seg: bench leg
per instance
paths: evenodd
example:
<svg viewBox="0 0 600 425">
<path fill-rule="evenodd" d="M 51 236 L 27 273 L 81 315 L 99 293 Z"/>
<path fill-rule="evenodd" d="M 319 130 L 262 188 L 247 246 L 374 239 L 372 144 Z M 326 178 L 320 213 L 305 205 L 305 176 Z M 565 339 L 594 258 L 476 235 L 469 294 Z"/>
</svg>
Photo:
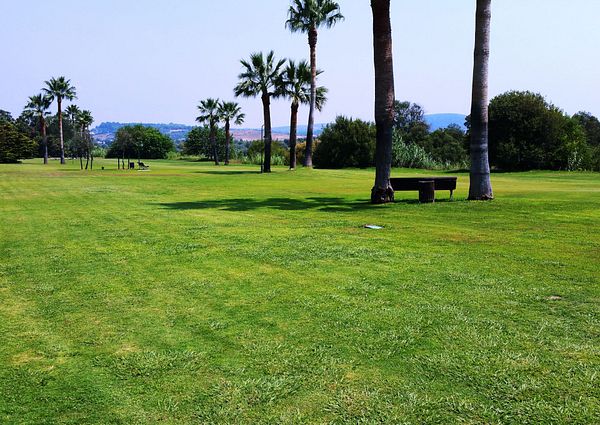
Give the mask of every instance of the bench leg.
<svg viewBox="0 0 600 425">
<path fill-rule="evenodd" d="M 453 201 L 454 199 L 453 194 L 453 190 L 450 190 L 450 201 Z"/>
</svg>

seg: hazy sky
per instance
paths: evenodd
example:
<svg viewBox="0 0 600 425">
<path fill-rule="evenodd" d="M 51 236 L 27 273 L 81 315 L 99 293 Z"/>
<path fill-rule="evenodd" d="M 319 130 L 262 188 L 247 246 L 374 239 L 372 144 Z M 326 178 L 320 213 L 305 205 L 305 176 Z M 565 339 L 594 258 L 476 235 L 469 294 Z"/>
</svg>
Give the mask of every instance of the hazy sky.
<svg viewBox="0 0 600 425">
<path fill-rule="evenodd" d="M 0 72 L 0 107 L 18 116 L 29 95 L 37 94 L 47 78 L 63 75 L 71 79 L 78 91 L 77 105 L 92 111 L 97 121 L 194 123 L 198 100 L 212 96 L 233 101 L 233 89 L 241 69 L 239 60 L 252 52 L 274 50 L 277 56 L 300 59 L 309 57 L 306 35 L 289 33 L 284 26 L 289 0 L 52 0 L 0 0 L 0 38 L 2 45 Z M 600 117 L 600 0 L 493 0 L 490 96 L 512 89 L 537 91 L 570 114 L 584 109 Z M 421 103 L 428 113 L 469 113 L 475 0 L 392 0 L 396 98 Z M 368 0 L 338 0 L 346 20 L 331 30 L 322 30 L 319 35 L 318 66 L 325 71 L 319 82 L 329 88 L 329 101 L 315 122 L 330 122 L 339 114 L 373 120 L 373 78 L 371 12 Z M 247 116 L 246 127 L 259 127 L 262 122 L 260 99 L 238 99 Z M 286 101 L 273 101 L 273 125 L 288 125 L 289 107 Z M 303 109 L 300 119 L 304 123 L 307 114 Z"/>
</svg>

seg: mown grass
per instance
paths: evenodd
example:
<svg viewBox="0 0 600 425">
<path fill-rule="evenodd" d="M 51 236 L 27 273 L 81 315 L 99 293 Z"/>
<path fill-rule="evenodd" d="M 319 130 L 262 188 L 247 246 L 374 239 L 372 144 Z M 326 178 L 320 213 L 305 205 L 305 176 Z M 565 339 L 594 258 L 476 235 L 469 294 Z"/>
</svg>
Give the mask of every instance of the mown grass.
<svg viewBox="0 0 600 425">
<path fill-rule="evenodd" d="M 31 160 L 19 165 L 0 165 L 0 422 L 41 424 L 132 423 L 600 423 L 600 174 L 539 172 L 494 175 L 495 202 L 466 203 L 468 177 L 461 173 L 455 202 L 441 201 L 429 206 L 416 203 L 417 193 L 397 193 L 398 203 L 385 206 L 368 205 L 372 170 L 277 170 L 264 176 L 245 166 L 216 167 L 200 163 L 154 161 L 149 172 L 117 171 L 111 161 L 98 161 L 107 169 L 81 173 L 75 164 L 46 166 Z M 364 229 L 363 224 L 382 224 L 383 230 Z M 396 169 L 395 175 L 418 172 Z"/>
</svg>

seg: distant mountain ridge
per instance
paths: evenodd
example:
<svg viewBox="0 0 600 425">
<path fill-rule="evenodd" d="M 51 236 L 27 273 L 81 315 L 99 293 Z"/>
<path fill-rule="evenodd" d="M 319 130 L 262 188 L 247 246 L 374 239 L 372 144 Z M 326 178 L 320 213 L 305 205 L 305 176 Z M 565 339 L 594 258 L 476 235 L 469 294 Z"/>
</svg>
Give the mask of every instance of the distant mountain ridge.
<svg viewBox="0 0 600 425">
<path fill-rule="evenodd" d="M 451 125 L 457 125 L 464 130 L 466 130 L 465 121 L 466 115 L 462 114 L 450 113 L 443 113 L 441 114 L 429 114 L 425 115 L 425 120 L 430 126 L 430 130 L 434 131 L 441 128 L 445 128 Z"/>
<path fill-rule="evenodd" d="M 172 123 L 133 123 L 103 122 L 91 130 L 95 140 L 102 145 L 109 145 L 114 139 L 116 132 L 121 128 L 128 125 L 141 125 L 157 129 L 162 133 L 172 138 L 176 144 L 180 144 L 186 139 L 187 135 L 194 127 L 189 125 Z M 440 128 L 444 128 L 450 125 L 459 125 L 464 131 L 465 114 L 460 114 L 449 113 L 445 114 L 431 114 L 425 115 L 425 120 L 430 126 L 430 130 L 434 131 Z M 232 134 L 235 139 L 242 140 L 258 140 L 261 136 L 261 128 L 242 128 L 240 129 L 232 129 Z M 272 128 L 272 137 L 276 140 L 283 140 L 289 138 L 289 126 L 278 126 Z M 314 124 L 314 135 L 319 136 L 323 130 L 328 124 L 322 123 Z M 307 125 L 298 125 L 298 137 L 302 138 L 306 137 L 307 131 Z"/>
</svg>

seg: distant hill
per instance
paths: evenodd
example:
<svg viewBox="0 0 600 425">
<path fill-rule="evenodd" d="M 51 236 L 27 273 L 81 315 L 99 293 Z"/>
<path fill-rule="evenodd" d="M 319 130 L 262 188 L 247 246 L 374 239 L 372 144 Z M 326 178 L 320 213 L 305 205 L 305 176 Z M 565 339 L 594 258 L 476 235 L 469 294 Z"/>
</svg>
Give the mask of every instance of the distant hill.
<svg viewBox="0 0 600 425">
<path fill-rule="evenodd" d="M 445 128 L 452 124 L 459 125 L 463 130 L 467 130 L 464 124 L 465 122 L 466 115 L 462 114 L 446 113 L 448 114 L 431 114 L 425 115 L 425 120 L 430 126 L 430 130 L 434 131 L 441 128 Z"/>
<path fill-rule="evenodd" d="M 116 132 L 122 127 L 129 125 L 134 125 L 139 124 L 149 127 L 158 129 L 161 133 L 171 137 L 177 145 L 181 145 L 193 127 L 188 125 L 172 123 L 131 123 L 103 122 L 91 130 L 93 137 L 99 144 L 107 146 L 111 144 L 115 137 Z M 432 131 L 455 124 L 464 129 L 465 114 L 430 114 L 425 116 L 425 119 L 429 124 Z M 261 128 L 244 128 L 242 129 L 232 129 L 232 134 L 235 139 L 248 141 L 261 139 Z M 274 140 L 284 140 L 289 138 L 289 126 L 272 127 L 272 136 Z M 314 135 L 319 136 L 327 124 L 323 123 L 316 123 L 314 126 Z M 307 125 L 298 125 L 298 138 L 306 138 L 307 129 Z"/>
<path fill-rule="evenodd" d="M 167 123 L 169 124 L 159 123 L 128 123 L 108 122 L 104 122 L 91 130 L 94 140 L 103 145 L 110 145 L 114 139 L 117 131 L 124 126 L 141 124 L 146 127 L 156 128 L 162 133 L 172 138 L 176 144 L 182 143 L 185 139 L 193 127 L 181 124 Z"/>
</svg>

